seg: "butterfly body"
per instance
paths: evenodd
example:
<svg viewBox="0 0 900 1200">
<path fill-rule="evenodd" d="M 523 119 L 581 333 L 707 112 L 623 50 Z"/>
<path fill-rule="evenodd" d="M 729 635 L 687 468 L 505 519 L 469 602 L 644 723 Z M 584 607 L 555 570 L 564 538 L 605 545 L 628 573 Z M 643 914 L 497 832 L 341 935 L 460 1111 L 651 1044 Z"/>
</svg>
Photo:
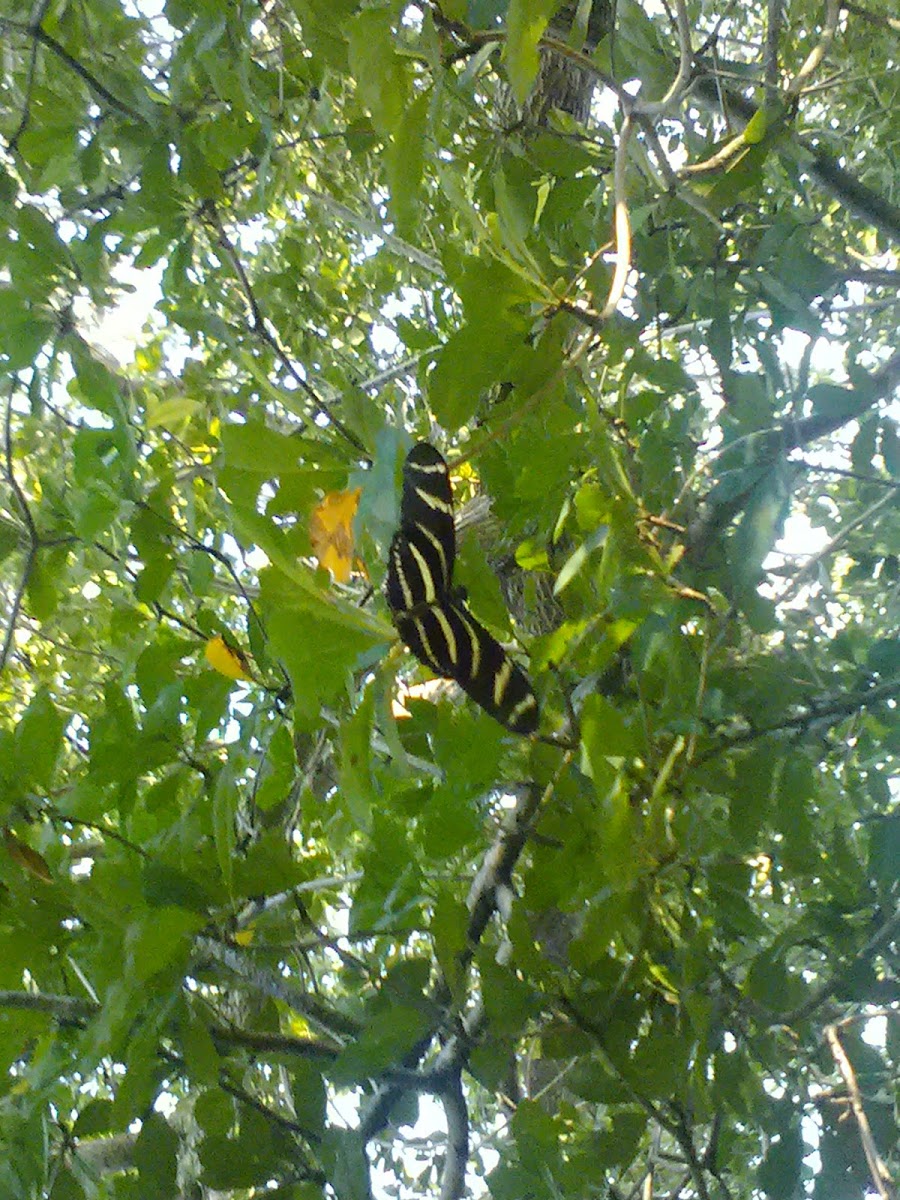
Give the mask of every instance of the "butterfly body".
<svg viewBox="0 0 900 1200">
<path fill-rule="evenodd" d="M 386 594 L 399 635 L 416 656 L 438 675 L 456 680 L 473 700 L 509 729 L 525 734 L 534 732 L 538 723 L 538 705 L 528 678 L 488 630 L 473 617 L 452 582 L 456 550 L 451 487 L 446 462 L 435 448 L 423 441 L 411 449 L 404 464 L 399 526 L 389 549 Z"/>
</svg>

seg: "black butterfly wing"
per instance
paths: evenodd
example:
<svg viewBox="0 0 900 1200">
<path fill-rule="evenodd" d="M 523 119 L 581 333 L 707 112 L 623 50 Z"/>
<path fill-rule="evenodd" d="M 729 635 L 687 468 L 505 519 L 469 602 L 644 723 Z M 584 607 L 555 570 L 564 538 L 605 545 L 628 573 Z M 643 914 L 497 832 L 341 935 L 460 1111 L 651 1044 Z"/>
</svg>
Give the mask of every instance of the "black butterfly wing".
<svg viewBox="0 0 900 1200">
<path fill-rule="evenodd" d="M 399 526 L 389 549 L 386 594 L 399 634 L 415 655 L 438 675 L 453 679 L 489 714 L 515 732 L 529 734 L 537 728 L 539 714 L 536 698 L 526 675 L 505 652 L 500 644 L 452 595 L 452 578 L 456 552 L 451 483 L 445 460 L 432 445 L 422 442 L 411 448 L 404 464 Z"/>
<path fill-rule="evenodd" d="M 398 632 L 414 654 L 438 675 L 454 679 L 472 699 L 493 717 L 514 732 L 528 735 L 537 729 L 539 714 L 537 700 L 527 676 L 506 652 L 498 641 L 462 606 L 448 602 L 426 605 L 415 611 L 397 618 Z"/>
<path fill-rule="evenodd" d="M 419 604 L 435 602 L 450 595 L 456 550 L 451 486 L 446 462 L 437 450 L 427 442 L 415 444 L 408 454 L 403 469 L 403 483 L 400 508 L 400 526 L 392 542 L 388 561 L 387 598 L 393 613 L 400 614 Z"/>
</svg>

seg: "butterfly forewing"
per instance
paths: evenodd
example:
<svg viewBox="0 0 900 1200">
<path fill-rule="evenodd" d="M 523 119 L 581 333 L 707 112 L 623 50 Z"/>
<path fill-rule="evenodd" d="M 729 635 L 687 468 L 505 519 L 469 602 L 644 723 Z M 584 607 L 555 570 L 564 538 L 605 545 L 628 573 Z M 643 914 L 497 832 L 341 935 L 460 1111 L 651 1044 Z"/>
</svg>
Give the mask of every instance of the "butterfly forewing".
<svg viewBox="0 0 900 1200">
<path fill-rule="evenodd" d="M 400 513 L 400 528 L 410 536 L 415 531 L 416 543 L 431 567 L 438 594 L 450 594 L 455 557 L 455 533 L 451 485 L 446 462 L 437 450 L 428 443 L 419 443 L 410 450 L 404 465 Z"/>
<path fill-rule="evenodd" d="M 427 443 L 419 443 L 409 452 L 404 466 L 399 528 L 393 538 L 389 552 L 386 594 L 399 634 L 415 655 L 438 675 L 454 679 L 488 713 L 514 731 L 528 735 L 538 727 L 538 705 L 528 678 L 493 637 L 452 594 L 452 576 L 455 554 L 452 496 L 447 466 L 440 453 Z"/>
</svg>

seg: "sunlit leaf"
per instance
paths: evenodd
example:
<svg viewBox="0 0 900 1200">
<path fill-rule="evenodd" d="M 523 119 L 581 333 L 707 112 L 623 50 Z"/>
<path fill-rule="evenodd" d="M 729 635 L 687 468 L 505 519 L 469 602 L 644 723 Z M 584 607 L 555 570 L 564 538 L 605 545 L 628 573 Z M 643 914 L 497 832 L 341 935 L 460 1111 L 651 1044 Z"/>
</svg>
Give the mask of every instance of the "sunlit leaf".
<svg viewBox="0 0 900 1200">
<path fill-rule="evenodd" d="M 331 571 L 336 581 L 344 583 L 350 579 L 354 549 L 353 522 L 359 503 L 361 487 L 347 491 L 328 493 L 312 512 L 309 524 L 310 541 L 320 566 Z"/>
<path fill-rule="evenodd" d="M 211 667 L 227 678 L 237 680 L 249 680 L 253 678 L 249 661 L 244 653 L 237 647 L 229 644 L 222 635 L 216 635 L 207 642 L 204 651 L 205 658 Z"/>
</svg>

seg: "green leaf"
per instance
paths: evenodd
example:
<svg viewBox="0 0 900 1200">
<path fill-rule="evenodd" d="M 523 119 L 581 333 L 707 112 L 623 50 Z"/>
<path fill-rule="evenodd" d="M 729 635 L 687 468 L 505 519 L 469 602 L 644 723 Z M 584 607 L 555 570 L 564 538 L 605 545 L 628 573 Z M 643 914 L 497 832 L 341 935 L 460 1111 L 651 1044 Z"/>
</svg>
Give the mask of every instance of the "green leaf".
<svg viewBox="0 0 900 1200">
<path fill-rule="evenodd" d="M 317 610 L 295 608 L 289 611 L 274 612 L 268 619 L 267 626 L 272 653 L 282 661 L 291 679 L 292 693 L 296 713 L 305 720 L 316 716 L 322 704 L 331 703 L 340 695 L 348 690 L 349 674 L 359 663 L 362 655 L 376 644 L 370 633 L 346 627 L 338 614 L 322 609 Z"/>
<path fill-rule="evenodd" d="M 393 27 L 393 10 L 387 6 L 360 11 L 352 20 L 348 28 L 349 60 L 359 93 L 372 116 L 374 126 L 382 135 L 390 135 L 398 128 L 406 110 L 409 85 L 407 69 L 395 50 Z"/>
<path fill-rule="evenodd" d="M 341 760 L 339 784 L 341 797 L 356 827 L 367 832 L 371 826 L 371 806 L 378 801 L 378 791 L 372 771 L 371 756 L 371 746 L 375 699 L 375 688 L 370 685 L 365 690 L 355 712 L 343 725 L 341 743 Z"/>
<path fill-rule="evenodd" d="M 114 1109 L 112 1101 L 103 1099 L 92 1099 L 80 1111 L 73 1127 L 73 1135 L 77 1138 L 85 1138 L 115 1131 L 115 1123 L 113 1119 Z"/>
<path fill-rule="evenodd" d="M 504 57 L 514 96 L 520 105 L 524 103 L 537 75 L 540 63 L 538 46 L 549 22 L 558 7 L 558 0 L 510 0 L 506 18 L 507 30 L 507 39 Z"/>
<path fill-rule="evenodd" d="M 467 908 L 447 889 L 443 887 L 434 903 L 429 928 L 438 961 L 445 981 L 455 997 L 462 1001 L 465 973 L 462 969 L 460 957 L 467 948 L 466 932 L 469 918 Z"/>
<path fill-rule="evenodd" d="M 518 976 L 517 972 L 508 966 L 497 963 L 493 952 L 483 950 L 478 953 L 478 966 L 486 1015 L 494 1036 L 510 1035 L 515 1036 L 523 1031 L 528 1021 L 540 1011 L 539 996 L 532 987 Z"/>
<path fill-rule="evenodd" d="M 223 425 L 220 435 L 222 449 L 227 466 L 271 477 L 303 470 L 301 459 L 304 448 L 302 442 L 293 437 L 272 429 L 257 419 L 242 424 L 230 423 Z"/>
<path fill-rule="evenodd" d="M 669 1099 L 684 1094 L 690 1060 L 693 1048 L 691 1039 L 683 1030 L 662 1028 L 655 1021 L 646 1036 L 641 1038 L 631 1057 L 629 1073 L 635 1081 L 639 1081 L 645 1095 Z"/>
<path fill-rule="evenodd" d="M 240 514 L 239 525 L 266 553 L 273 565 L 259 573 L 264 605 L 278 609 L 279 615 L 289 608 L 294 609 L 294 620 L 299 612 L 308 613 L 309 619 L 322 625 L 330 625 L 356 635 L 358 643 L 394 640 L 395 634 L 391 626 L 384 621 L 363 612 L 358 606 L 349 604 L 333 592 L 329 594 L 323 573 L 318 574 L 305 564 L 297 561 L 280 533 L 271 521 L 245 512 Z"/>
<path fill-rule="evenodd" d="M 240 1128 L 237 1137 L 216 1134 L 206 1137 L 200 1145 L 199 1156 L 203 1170 L 202 1177 L 207 1186 L 217 1189 L 229 1190 L 259 1186 L 265 1190 L 266 1181 L 277 1171 L 278 1156 L 272 1125 L 263 1114 L 244 1106 L 240 1107 Z"/>
<path fill-rule="evenodd" d="M 362 930 L 410 928 L 418 925 L 423 895 L 423 883 L 404 826 L 393 816 L 375 808 L 372 814 L 372 827 L 367 849 L 362 861 L 364 874 L 354 896 L 350 920 L 351 932 Z"/>
<path fill-rule="evenodd" d="M 425 158 L 425 142 L 431 98 L 430 92 L 426 91 L 416 97 L 406 108 L 387 150 L 385 162 L 391 193 L 391 210 L 399 235 L 408 240 L 414 238 L 420 201 L 420 191 Z"/>
<path fill-rule="evenodd" d="M 435 368 L 429 380 L 429 395 L 436 417 L 446 429 L 454 431 L 471 418 L 478 405 L 480 393 L 503 379 L 505 366 L 522 343 L 526 330 L 525 323 L 514 317 L 498 311 L 490 327 L 466 323 L 449 338 L 437 356 Z"/>
<path fill-rule="evenodd" d="M 881 429 L 880 446 L 886 469 L 892 477 L 900 476 L 900 433 L 896 423 L 885 417 Z"/>
<path fill-rule="evenodd" d="M 48 569 L 44 555 L 38 555 L 33 561 L 27 578 L 26 593 L 30 610 L 37 621 L 42 622 L 50 621 L 56 611 L 61 597 L 54 583 L 54 573 Z"/>
<path fill-rule="evenodd" d="M 583 707 L 581 726 L 582 742 L 592 767 L 597 764 L 599 778 L 606 778 L 606 772 L 599 767 L 601 763 L 609 759 L 629 758 L 638 751 L 640 740 L 636 729 L 608 699 L 598 694 L 587 697 Z"/>
<path fill-rule="evenodd" d="M 744 588 L 753 587 L 759 579 L 764 559 L 773 548 L 782 531 L 789 511 L 791 491 L 790 480 L 783 471 L 775 470 L 766 473 L 753 490 L 730 544 L 729 556 L 736 581 Z"/>
<path fill-rule="evenodd" d="M 5 518 L 0 517 L 0 564 L 19 546 L 22 536 L 22 532 L 17 524 Z"/>
<path fill-rule="evenodd" d="M 61 750 L 67 718 L 57 710 L 47 689 L 42 687 L 38 691 L 18 722 L 15 732 L 15 749 L 18 773 L 22 782 L 27 781 L 41 788 L 49 788 L 52 782 L 57 761 Z"/>
<path fill-rule="evenodd" d="M 333 1184 L 337 1200 L 371 1200 L 371 1191 L 369 1169 L 365 1148 L 358 1133 L 351 1129 L 331 1128 L 328 1132 L 324 1149 L 331 1159 Z"/>
<path fill-rule="evenodd" d="M 258 897 L 277 894 L 286 891 L 309 876 L 309 866 L 295 858 L 281 828 L 276 827 L 264 833 L 250 845 L 244 856 L 236 858 L 233 864 L 234 878 L 234 888 L 237 895 L 248 897 Z M 282 799 L 290 794 L 286 789 Z"/>
<path fill-rule="evenodd" d="M 178 1136 L 161 1114 L 152 1112 L 143 1119 L 140 1133 L 134 1147 L 134 1164 L 145 1187 L 161 1195 L 175 1192 L 177 1188 L 177 1168 Z"/>
<path fill-rule="evenodd" d="M 807 398 L 812 405 L 815 413 L 838 421 L 847 420 L 866 411 L 871 402 L 866 389 L 849 388 L 827 382 L 814 384 L 808 389 Z"/>
<path fill-rule="evenodd" d="M 393 1004 L 389 1009 L 377 1014 L 370 1020 L 357 1040 L 348 1046 L 328 1069 L 328 1076 L 337 1084 L 350 1085 L 375 1076 L 392 1065 L 401 1062 L 403 1057 L 426 1031 L 429 1025 L 429 1017 L 419 1009 Z"/>
<path fill-rule="evenodd" d="M 758 1171 L 758 1183 L 770 1200 L 792 1200 L 800 1183 L 804 1150 L 804 1143 L 798 1126 L 793 1126 L 789 1129 L 782 1131 L 778 1139 L 771 1144 Z"/>
<path fill-rule="evenodd" d="M 214 1084 L 218 1079 L 221 1066 L 221 1060 L 207 1025 L 189 1010 L 179 1025 L 183 1041 L 183 1053 L 187 1068 L 192 1080 L 202 1085 Z"/>
<path fill-rule="evenodd" d="M 765 136 L 768 126 L 768 117 L 764 107 L 760 107 L 753 115 L 745 127 L 743 134 L 744 139 L 747 143 L 752 145 L 761 142 Z"/>
<path fill-rule="evenodd" d="M 891 815 L 884 817 L 871 827 L 869 846 L 868 871 L 870 877 L 873 878 L 886 896 L 896 884 L 897 875 L 896 866 L 900 858 L 900 815 Z"/>
<path fill-rule="evenodd" d="M 221 175 L 210 162 L 199 140 L 192 131 L 184 131 L 178 145 L 179 155 L 179 180 L 184 182 L 199 197 L 205 200 L 218 198 L 222 194 L 223 188 Z"/>
<path fill-rule="evenodd" d="M 130 924 L 126 938 L 127 965 L 132 979 L 145 982 L 175 961 L 186 962 L 190 950 L 191 936 L 204 925 L 205 917 L 180 907 L 153 908 L 146 916 Z"/>
<path fill-rule="evenodd" d="M 174 905 L 200 916 L 205 916 L 212 904 L 212 899 L 204 886 L 189 874 L 167 864 L 151 859 L 144 864 L 142 878 L 143 894 L 148 904 L 155 908 L 166 907 Z"/>
</svg>

